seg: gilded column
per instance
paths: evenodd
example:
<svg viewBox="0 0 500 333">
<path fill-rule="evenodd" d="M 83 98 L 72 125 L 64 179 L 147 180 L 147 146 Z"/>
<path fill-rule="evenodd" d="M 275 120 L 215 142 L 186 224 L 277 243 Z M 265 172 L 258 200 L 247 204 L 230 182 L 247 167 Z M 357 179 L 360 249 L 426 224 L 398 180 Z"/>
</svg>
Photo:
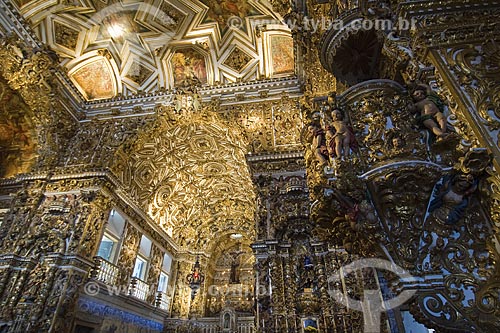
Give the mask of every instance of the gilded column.
<svg viewBox="0 0 500 333">
<path fill-rule="evenodd" d="M 118 261 L 117 265 L 120 267 L 120 273 L 118 279 L 118 285 L 123 286 L 128 286 L 133 271 L 138 250 L 140 245 L 141 235 L 139 231 L 130 223 L 127 223 L 126 228 L 124 234 L 123 242 Z"/>
</svg>

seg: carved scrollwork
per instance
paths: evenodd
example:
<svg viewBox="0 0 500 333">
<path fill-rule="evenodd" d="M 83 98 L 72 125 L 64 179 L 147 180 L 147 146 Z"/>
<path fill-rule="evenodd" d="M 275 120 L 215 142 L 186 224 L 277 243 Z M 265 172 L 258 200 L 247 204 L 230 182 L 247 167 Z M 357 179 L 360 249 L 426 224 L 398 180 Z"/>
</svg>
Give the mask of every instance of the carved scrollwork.
<svg viewBox="0 0 500 333">
<path fill-rule="evenodd" d="M 56 78 L 54 71 L 58 59 L 54 58 L 55 54 L 45 49 L 32 49 L 15 37 L 7 36 L 0 39 L 0 75 L 8 81 L 11 88 L 17 91 L 24 102 L 29 106 L 32 115 L 31 119 L 34 126 L 33 130 L 36 134 L 37 152 L 38 158 L 35 166 L 39 169 L 49 168 L 56 165 L 59 158 L 58 154 L 64 150 L 75 128 L 75 121 L 61 101 L 62 97 L 55 97 Z"/>
<path fill-rule="evenodd" d="M 400 165 L 389 167 L 378 174 L 368 175 L 368 179 L 373 183 L 368 186 L 377 196 L 374 200 L 377 211 L 387 232 L 385 242 L 400 259 L 399 264 L 408 269 L 415 269 L 415 263 L 421 250 L 419 243 L 429 198 L 433 190 L 433 185 L 440 177 L 441 172 L 435 165 L 423 163 L 418 167 L 409 162 L 407 165 Z"/>
<path fill-rule="evenodd" d="M 441 55 L 450 68 L 451 72 L 456 78 L 457 82 L 461 85 L 461 89 L 471 98 L 475 107 L 477 116 L 480 117 L 481 123 L 491 134 L 491 139 L 497 147 L 500 147 L 496 132 L 500 127 L 500 115 L 498 111 L 500 108 L 500 102 L 498 73 L 500 72 L 500 67 L 498 57 L 498 44 L 493 40 L 489 40 L 480 45 L 461 46 L 445 51 L 440 51 Z M 481 62 L 476 60 L 481 58 Z"/>
<path fill-rule="evenodd" d="M 418 158 L 423 159 L 426 155 L 426 149 L 415 126 L 415 122 L 408 108 L 409 101 L 405 89 L 394 81 L 384 80 L 373 80 L 352 87 L 339 97 L 340 103 L 348 108 L 353 128 L 360 146 L 361 159 L 368 165 L 374 165 L 392 158 L 407 158 L 411 159 Z"/>
<path fill-rule="evenodd" d="M 158 290 L 158 283 L 162 267 L 162 264 L 164 255 L 162 251 L 156 246 L 152 246 L 150 257 L 151 259 L 149 266 L 147 278 L 145 282 L 150 286 L 151 290 Z M 157 294 L 150 292 L 147 300 L 151 305 L 154 301 Z"/>
<path fill-rule="evenodd" d="M 128 223 L 126 226 L 126 229 L 124 233 L 124 240 L 121 249 L 118 262 L 120 263 L 121 267 L 120 274 L 118 280 L 119 281 L 118 285 L 128 285 L 129 279 L 131 277 L 134 266 L 135 260 L 140 244 L 141 235 L 139 231 L 132 224 Z"/>
<path fill-rule="evenodd" d="M 125 144 L 116 154 L 113 170 L 133 198 L 148 211 L 151 217 L 160 222 L 161 227 L 177 241 L 180 246 L 202 249 L 209 240 L 216 239 L 213 235 L 222 230 L 250 235 L 254 234 L 253 225 L 254 203 L 252 186 L 248 169 L 245 164 L 245 144 L 239 129 L 233 129 L 215 113 L 205 108 L 189 117 L 180 118 L 173 122 L 161 117 L 141 132 L 131 145 Z"/>
<path fill-rule="evenodd" d="M 446 329 L 440 328 L 445 332 L 466 332 L 473 329 L 471 325 L 450 303 L 442 293 L 428 292 L 421 291 L 419 294 L 416 301 L 416 306 L 412 306 L 410 309 L 414 316 L 418 321 L 434 327 L 437 324 L 443 327 L 449 327 Z M 426 317 L 421 314 L 419 309 L 423 309 L 424 308 L 428 309 L 428 313 L 431 314 L 430 317 Z M 451 322 L 447 322 L 449 318 Z"/>
</svg>

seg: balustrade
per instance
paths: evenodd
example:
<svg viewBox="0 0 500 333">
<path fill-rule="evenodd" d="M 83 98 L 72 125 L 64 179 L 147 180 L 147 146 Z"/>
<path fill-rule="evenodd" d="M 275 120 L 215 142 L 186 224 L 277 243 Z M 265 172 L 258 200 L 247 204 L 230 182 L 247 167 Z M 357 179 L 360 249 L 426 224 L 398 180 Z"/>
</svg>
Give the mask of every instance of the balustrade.
<svg viewBox="0 0 500 333">
<path fill-rule="evenodd" d="M 256 332 L 254 324 L 254 317 L 238 317 L 236 321 L 236 327 L 234 331 L 230 329 L 222 329 L 221 324 L 220 318 L 198 318 L 196 323 L 189 322 L 188 320 L 170 319 L 166 319 L 166 332 L 175 332 L 179 329 L 185 329 L 193 331 L 195 330 L 202 333 L 223 333 L 227 332 L 248 333 L 252 333 Z"/>
<path fill-rule="evenodd" d="M 95 264 L 96 264 L 91 274 L 94 279 L 102 282 L 109 285 L 116 285 L 119 271 L 119 268 L 115 265 L 101 257 L 94 257 Z"/>
<path fill-rule="evenodd" d="M 131 280 L 129 287 L 129 295 L 137 298 L 141 300 L 146 301 L 149 293 L 150 287 L 147 283 L 138 278 L 134 277 Z"/>
<path fill-rule="evenodd" d="M 166 294 L 162 292 L 158 291 L 155 303 L 155 306 L 163 310 L 167 311 L 169 310 L 171 298 Z"/>
</svg>

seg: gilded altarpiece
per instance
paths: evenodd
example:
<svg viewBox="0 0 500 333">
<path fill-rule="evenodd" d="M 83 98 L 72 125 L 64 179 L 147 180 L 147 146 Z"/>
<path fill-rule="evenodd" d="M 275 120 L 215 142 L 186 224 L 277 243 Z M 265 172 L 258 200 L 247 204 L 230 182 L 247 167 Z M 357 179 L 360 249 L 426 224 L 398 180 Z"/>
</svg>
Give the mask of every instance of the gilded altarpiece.
<svg viewBox="0 0 500 333">
<path fill-rule="evenodd" d="M 330 294 L 332 290 L 339 290 L 347 296 L 359 299 L 364 289 L 373 288 L 379 283 L 375 271 L 342 275 L 341 267 L 363 257 L 349 253 L 341 246 L 336 246 L 325 241 L 318 241 L 318 237 L 314 234 L 315 222 L 310 220 L 310 210 L 309 191 L 302 171 L 286 175 L 261 175 L 255 178 L 261 200 L 259 212 L 258 241 L 252 245 L 256 259 L 256 324 L 260 332 L 304 332 L 304 323 L 310 323 L 311 327 L 327 332 L 346 332 L 362 330 L 362 314 L 349 308 L 333 299 Z M 381 330 L 387 332 L 387 323 Z"/>
<path fill-rule="evenodd" d="M 1 225 L 3 236 L 1 246 L 3 267 L 1 280 L 2 284 L 2 319 L 12 322 L 11 329 L 33 332 L 42 332 L 58 330 L 67 331 L 71 328 L 77 296 L 80 288 L 86 281 L 88 272 L 92 266 L 91 256 L 97 243 L 101 228 L 107 215 L 109 200 L 96 190 L 82 190 L 63 193 L 69 184 L 64 181 L 54 181 L 42 177 L 33 181 L 26 180 L 18 183 L 17 187 L 3 188 L 15 195 Z"/>
<path fill-rule="evenodd" d="M 436 325 L 488 330 L 492 327 L 495 303 L 492 299 L 496 287 L 488 281 L 493 277 L 498 254 L 492 246 L 494 231 L 485 206 L 479 204 L 488 194 L 487 175 L 490 159 L 485 149 L 472 147 L 453 130 L 445 139 L 429 142 L 427 130 L 419 127 L 406 108 L 411 105 L 404 89 L 392 81 L 377 80 L 359 84 L 349 89 L 339 96 L 319 106 L 316 112 L 324 114 L 325 124 L 332 120 L 326 112 L 335 107 L 342 109 L 355 135 L 356 145 L 350 147 L 349 157 L 343 159 L 326 154 L 327 166 L 312 150 L 305 154 L 309 172 L 308 179 L 312 197 L 317 200 L 312 206 L 311 212 L 319 239 L 365 257 L 385 258 L 388 253 L 396 263 L 422 279 L 416 290 L 417 294 L 410 308 L 417 318 L 432 327 Z M 310 127 L 311 132 L 317 135 L 326 135 L 318 131 L 313 118 Z M 435 292 L 435 283 L 443 284 L 444 292 Z M 430 274 L 436 275 L 431 286 L 425 277 Z M 444 320 L 444 316 L 451 319 L 456 325 Z M 398 288 L 416 288 L 402 285 Z M 468 300 L 468 305 L 464 306 L 462 302 Z M 309 141 L 315 138 L 305 136 Z M 323 144 L 329 145 L 327 138 Z"/>
</svg>

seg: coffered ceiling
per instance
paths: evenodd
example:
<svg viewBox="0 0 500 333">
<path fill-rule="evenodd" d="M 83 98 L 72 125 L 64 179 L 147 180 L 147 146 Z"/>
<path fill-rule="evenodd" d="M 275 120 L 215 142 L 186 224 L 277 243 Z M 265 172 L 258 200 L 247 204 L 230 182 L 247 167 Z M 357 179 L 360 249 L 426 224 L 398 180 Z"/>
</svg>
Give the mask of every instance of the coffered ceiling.
<svg viewBox="0 0 500 333">
<path fill-rule="evenodd" d="M 289 29 L 281 21 L 281 17 L 272 11 L 271 5 L 265 0 L 153 0 L 144 1 L 124 0 L 119 1 L 105 0 L 13 0 L 14 4 L 41 40 L 59 55 L 62 65 L 67 71 L 70 78 L 86 100 L 102 100 L 121 95 L 125 96 L 171 89 L 186 83 L 198 83 L 206 86 L 292 76 L 295 70 L 293 44 Z"/>
</svg>

